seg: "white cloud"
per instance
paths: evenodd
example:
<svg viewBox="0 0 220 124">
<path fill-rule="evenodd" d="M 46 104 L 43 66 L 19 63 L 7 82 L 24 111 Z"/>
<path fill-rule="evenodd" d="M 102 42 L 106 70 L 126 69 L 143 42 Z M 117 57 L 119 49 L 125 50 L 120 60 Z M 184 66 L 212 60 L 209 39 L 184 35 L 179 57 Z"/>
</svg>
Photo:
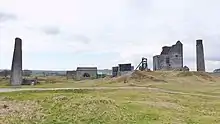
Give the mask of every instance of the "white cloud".
<svg viewBox="0 0 220 124">
<path fill-rule="evenodd" d="M 192 69 L 195 69 L 195 40 L 200 38 L 204 39 L 205 55 L 209 62 L 206 64 L 209 71 L 220 67 L 218 55 L 215 54 L 218 50 L 220 35 L 220 19 L 218 16 L 220 2 L 217 0 L 165 0 L 91 0 L 17 0 L 0 0 L 0 12 L 2 16 L 7 14 L 15 16 L 3 16 L 6 17 L 16 17 L 16 21 L 10 18 L 0 22 L 0 60 L 4 66 L 0 65 L 0 68 L 5 68 L 5 65 L 11 65 L 6 63 L 11 60 L 3 60 L 3 58 L 11 59 L 12 52 L 14 39 L 16 36 L 23 38 L 23 45 L 24 54 L 33 54 L 62 53 L 71 53 L 71 54 L 83 52 L 106 53 L 112 52 L 120 54 L 121 58 L 115 63 L 128 62 L 138 63 L 142 56 L 148 57 L 152 62 L 152 56 L 161 52 L 161 47 L 167 45 L 172 45 L 179 39 L 184 45 L 184 55 L 185 59 L 184 63 Z M 111 66 L 112 65 L 102 63 L 105 65 Z M 42 68 L 46 67 L 42 64 Z M 56 69 L 58 67 L 50 67 Z"/>
</svg>

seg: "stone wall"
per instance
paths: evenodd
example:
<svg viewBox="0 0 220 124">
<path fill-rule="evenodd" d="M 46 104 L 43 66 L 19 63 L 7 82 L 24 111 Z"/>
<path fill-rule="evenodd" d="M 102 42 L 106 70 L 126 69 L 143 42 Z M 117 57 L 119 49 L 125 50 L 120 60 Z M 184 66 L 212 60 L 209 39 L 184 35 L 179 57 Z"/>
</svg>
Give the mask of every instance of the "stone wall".
<svg viewBox="0 0 220 124">
<path fill-rule="evenodd" d="M 176 41 L 178 42 L 174 45 L 170 47 L 168 46 L 164 46 L 162 49 L 162 51 L 160 55 L 157 55 L 153 57 L 153 70 L 167 70 L 182 69 L 183 67 L 183 47 L 181 42 L 180 41 Z"/>
<path fill-rule="evenodd" d="M 117 77 L 118 73 L 118 67 L 112 67 L 112 75 L 113 77 Z"/>
<path fill-rule="evenodd" d="M 118 66 L 114 67 L 112 67 L 112 77 L 115 77 L 124 75 L 128 74 L 134 70 L 134 66 L 131 65 L 131 63 L 126 63 L 128 64 L 119 64 Z"/>
<path fill-rule="evenodd" d="M 96 79 L 97 77 L 97 67 L 78 67 L 76 71 L 76 80 L 80 80 L 91 79 Z"/>
<path fill-rule="evenodd" d="M 119 64 L 118 71 L 118 76 L 126 75 L 127 74 L 132 71 L 134 70 L 131 70 L 135 67 L 132 67 L 130 63 L 127 64 Z"/>
</svg>

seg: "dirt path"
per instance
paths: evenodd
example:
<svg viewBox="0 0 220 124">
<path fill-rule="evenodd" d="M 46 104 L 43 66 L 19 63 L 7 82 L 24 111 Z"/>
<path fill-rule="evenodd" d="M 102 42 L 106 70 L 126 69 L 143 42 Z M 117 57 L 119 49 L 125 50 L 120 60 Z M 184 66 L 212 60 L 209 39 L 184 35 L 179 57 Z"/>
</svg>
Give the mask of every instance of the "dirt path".
<svg viewBox="0 0 220 124">
<path fill-rule="evenodd" d="M 70 90 L 81 89 L 96 90 L 106 90 L 104 89 L 109 90 L 113 89 L 111 90 L 117 89 L 115 90 L 120 89 L 150 89 L 146 87 L 83 87 L 81 88 L 0 88 L 0 92 L 8 92 L 23 91 L 34 91 L 38 90 L 36 91 L 52 90 Z"/>
<path fill-rule="evenodd" d="M 220 98 L 220 96 L 211 95 L 195 93 L 190 93 L 178 91 L 175 91 L 163 89 L 158 88 L 142 87 L 84 87 L 80 88 L 0 88 L 0 93 L 7 92 L 24 91 L 38 91 L 55 90 L 73 90 L 80 89 L 97 90 L 121 90 L 119 89 L 124 90 L 129 90 L 134 89 L 139 90 L 137 89 L 142 90 L 146 90 L 160 92 L 171 94 L 172 94 L 189 95 L 194 96 L 211 97 Z"/>
</svg>

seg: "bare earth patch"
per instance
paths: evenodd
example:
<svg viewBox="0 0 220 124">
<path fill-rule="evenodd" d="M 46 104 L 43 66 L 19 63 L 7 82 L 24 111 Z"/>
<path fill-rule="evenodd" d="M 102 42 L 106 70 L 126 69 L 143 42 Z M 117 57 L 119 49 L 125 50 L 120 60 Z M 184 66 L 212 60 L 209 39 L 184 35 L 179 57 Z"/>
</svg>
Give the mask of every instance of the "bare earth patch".
<svg viewBox="0 0 220 124">
<path fill-rule="evenodd" d="M 28 124 L 28 120 L 33 120 L 31 119 L 37 120 L 41 118 L 42 117 L 39 110 L 41 109 L 40 105 L 37 102 L 33 101 L 14 101 L 16 100 L 10 101 L 2 101 L 1 99 L 0 104 L 0 123 L 5 124 L 13 122 L 14 120 L 27 122 Z M 10 119 L 11 117 L 11 121 Z"/>
</svg>

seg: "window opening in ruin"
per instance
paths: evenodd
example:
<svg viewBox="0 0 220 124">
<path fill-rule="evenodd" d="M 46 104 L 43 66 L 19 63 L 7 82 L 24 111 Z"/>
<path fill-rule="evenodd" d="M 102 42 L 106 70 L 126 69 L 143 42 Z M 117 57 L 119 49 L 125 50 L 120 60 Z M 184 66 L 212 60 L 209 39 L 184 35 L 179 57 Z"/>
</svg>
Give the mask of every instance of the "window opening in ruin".
<svg viewBox="0 0 220 124">
<path fill-rule="evenodd" d="M 86 73 L 85 74 L 84 72 L 83 77 L 90 77 L 90 74 Z"/>
<path fill-rule="evenodd" d="M 178 57 L 178 55 L 175 55 L 175 57 Z"/>
<path fill-rule="evenodd" d="M 166 63 L 169 64 L 170 62 L 169 58 L 166 58 Z"/>
</svg>

